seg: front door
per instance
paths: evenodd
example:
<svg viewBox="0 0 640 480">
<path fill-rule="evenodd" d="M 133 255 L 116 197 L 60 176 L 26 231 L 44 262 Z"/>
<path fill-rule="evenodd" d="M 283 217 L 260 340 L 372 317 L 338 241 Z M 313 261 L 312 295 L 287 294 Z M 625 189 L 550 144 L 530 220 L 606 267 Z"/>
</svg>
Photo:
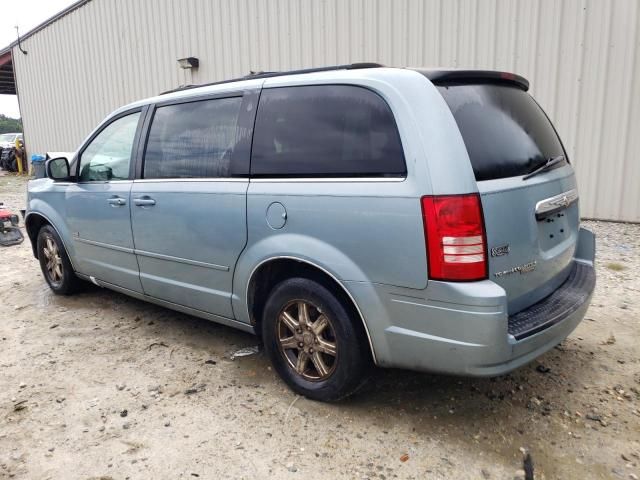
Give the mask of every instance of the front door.
<svg viewBox="0 0 640 480">
<path fill-rule="evenodd" d="M 233 271 L 237 260 L 246 243 L 246 193 L 249 179 L 234 176 L 239 167 L 246 169 L 250 144 L 250 130 L 240 126 L 247 110 L 242 94 L 159 106 L 154 111 L 149 131 L 140 178 L 135 180 L 131 193 L 131 213 L 136 255 L 140 269 L 140 276 L 144 294 L 201 311 L 232 318 L 231 298 Z M 255 108 L 255 101 L 249 107 Z"/>
<path fill-rule="evenodd" d="M 118 117 L 99 131 L 79 155 L 78 181 L 66 189 L 67 220 L 71 232 L 76 254 L 74 264 L 78 272 L 104 282 L 138 292 L 142 292 L 134 249 L 129 201 L 132 184 L 132 160 L 141 112 L 135 111 Z"/>
</svg>

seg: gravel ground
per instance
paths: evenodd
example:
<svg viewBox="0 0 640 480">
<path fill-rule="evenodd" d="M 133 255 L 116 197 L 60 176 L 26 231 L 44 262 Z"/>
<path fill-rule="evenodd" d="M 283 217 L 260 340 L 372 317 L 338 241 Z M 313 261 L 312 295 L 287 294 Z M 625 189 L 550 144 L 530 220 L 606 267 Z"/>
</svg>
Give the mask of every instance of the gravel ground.
<svg viewBox="0 0 640 480">
<path fill-rule="evenodd" d="M 598 234 L 598 286 L 587 318 L 565 342 L 536 361 L 511 374 L 493 379 L 467 379 L 379 369 L 363 392 L 343 403 L 327 405 L 296 397 L 275 375 L 262 353 L 232 359 L 232 352 L 258 344 L 254 336 L 138 301 L 110 291 L 91 287 L 72 298 L 51 295 L 27 244 L 1 249 L 0 313 L 0 478 L 43 479 L 277 478 L 464 479 L 512 479 L 523 475 L 523 450 L 531 454 L 537 479 L 639 478 L 640 438 L 639 288 L 640 225 L 583 222 Z M 0 178 L 0 200 L 13 209 L 24 208 L 25 180 L 6 175 Z"/>
</svg>

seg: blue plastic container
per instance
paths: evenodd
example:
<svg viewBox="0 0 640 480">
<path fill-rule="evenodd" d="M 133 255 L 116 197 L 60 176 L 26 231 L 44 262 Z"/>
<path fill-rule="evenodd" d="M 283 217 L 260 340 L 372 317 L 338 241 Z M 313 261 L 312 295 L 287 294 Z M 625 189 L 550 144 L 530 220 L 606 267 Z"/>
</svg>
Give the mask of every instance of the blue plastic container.
<svg viewBox="0 0 640 480">
<path fill-rule="evenodd" d="M 31 157 L 31 162 L 33 171 L 35 178 L 43 178 L 46 176 L 45 163 L 45 156 L 37 154 L 33 154 Z"/>
</svg>

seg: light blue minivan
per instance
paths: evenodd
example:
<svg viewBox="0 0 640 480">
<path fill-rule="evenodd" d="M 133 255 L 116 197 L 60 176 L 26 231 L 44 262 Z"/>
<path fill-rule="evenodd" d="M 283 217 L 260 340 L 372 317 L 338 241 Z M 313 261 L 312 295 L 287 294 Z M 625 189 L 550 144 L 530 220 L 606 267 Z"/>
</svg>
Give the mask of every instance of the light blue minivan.
<svg viewBox="0 0 640 480">
<path fill-rule="evenodd" d="M 47 161 L 47 177 L 29 182 L 26 228 L 46 280 L 55 293 L 70 294 L 84 281 L 262 336 L 266 354 L 291 389 L 310 398 L 328 401 L 346 397 L 364 383 L 372 365 L 473 376 L 501 375 L 533 360 L 568 336 L 585 315 L 595 284 L 595 235 L 580 227 L 576 180 L 566 152 L 550 120 L 528 92 L 528 82 L 520 76 L 504 72 L 386 68 L 375 64 L 357 64 L 281 73 L 264 73 L 215 84 L 184 88 L 120 108 L 91 133 L 72 159 L 58 158 Z"/>
</svg>

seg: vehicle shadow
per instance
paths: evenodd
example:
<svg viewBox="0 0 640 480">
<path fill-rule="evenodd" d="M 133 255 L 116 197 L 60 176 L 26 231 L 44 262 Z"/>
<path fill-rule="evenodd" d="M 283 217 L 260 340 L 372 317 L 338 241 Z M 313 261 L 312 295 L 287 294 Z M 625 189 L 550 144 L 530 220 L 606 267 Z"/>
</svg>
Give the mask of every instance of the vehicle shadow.
<svg viewBox="0 0 640 480">
<path fill-rule="evenodd" d="M 579 412 L 588 413 L 580 395 L 597 367 L 592 353 L 580 347 L 575 341 L 568 339 L 533 362 L 505 375 L 489 378 L 458 377 L 390 369 L 376 369 L 367 385 L 355 396 L 342 402 L 340 406 L 354 415 L 381 426 L 391 432 L 398 428 L 413 432 L 417 438 L 439 438 L 458 446 L 473 456 L 496 457 L 510 460 L 515 467 L 523 464 L 523 451 L 530 452 L 537 464 L 542 465 L 548 478 L 558 478 L 559 473 L 581 468 L 570 454 L 558 458 L 558 448 L 572 442 L 578 442 L 574 448 L 578 451 L 585 420 Z"/>
<path fill-rule="evenodd" d="M 582 388 L 592 370 L 593 354 L 570 338 L 533 362 L 509 374 L 490 378 L 459 377 L 393 369 L 372 368 L 371 378 L 359 392 L 337 404 L 354 410 L 388 407 L 393 410 L 400 404 L 406 413 L 427 411 L 434 416 L 442 415 L 452 420 L 463 415 L 484 420 L 489 412 L 500 416 L 506 408 L 511 408 L 515 405 L 542 413 L 553 411 L 554 405 L 570 400 L 574 390 Z M 206 353 L 227 357 L 236 349 L 260 345 L 260 339 L 254 335 L 206 320 L 177 312 L 88 284 L 82 294 L 64 300 L 84 305 L 85 308 L 104 308 L 105 304 L 120 312 L 121 321 L 132 322 L 141 335 L 162 339 Z M 242 362 L 270 377 L 274 377 L 267 359 L 262 352 L 250 357 L 243 358 Z"/>
<path fill-rule="evenodd" d="M 437 417 L 449 425 L 457 424 L 467 430 L 469 419 L 483 424 L 496 426 L 494 422 L 516 412 L 524 420 L 531 415 L 545 417 L 558 412 L 562 414 L 573 401 L 575 392 L 583 389 L 593 371 L 594 354 L 583 349 L 572 340 L 568 339 L 533 362 L 507 374 L 496 377 L 478 378 L 441 375 L 393 369 L 376 368 L 369 383 L 350 401 L 352 408 L 395 408 L 400 404 L 408 416 L 427 414 L 432 417 Z"/>
<path fill-rule="evenodd" d="M 357 394 L 333 404 L 305 401 L 306 408 L 347 411 L 350 415 L 364 417 L 368 422 L 392 427 L 400 422 L 411 426 L 414 431 L 432 432 L 439 429 L 469 437 L 473 440 L 499 439 L 513 434 L 524 435 L 531 431 L 531 421 L 540 422 L 551 416 L 573 411 L 574 392 L 582 389 L 594 367 L 594 355 L 570 338 L 532 363 L 509 374 L 493 378 L 478 378 L 458 377 L 391 369 L 373 368 L 371 378 Z M 261 344 L 258 337 L 232 328 L 180 313 L 90 285 L 82 294 L 55 301 L 98 310 L 106 308 L 115 313 L 109 319 L 131 329 L 136 329 L 131 334 L 137 342 L 159 343 L 203 359 L 210 357 L 229 360 L 234 351 Z M 276 388 L 269 389 L 273 395 L 283 396 L 282 402 L 290 402 L 293 397 L 273 371 L 266 356 L 261 351 L 257 354 L 235 359 L 238 382 L 259 383 Z M 110 328 L 106 319 L 102 328 Z"/>
</svg>

